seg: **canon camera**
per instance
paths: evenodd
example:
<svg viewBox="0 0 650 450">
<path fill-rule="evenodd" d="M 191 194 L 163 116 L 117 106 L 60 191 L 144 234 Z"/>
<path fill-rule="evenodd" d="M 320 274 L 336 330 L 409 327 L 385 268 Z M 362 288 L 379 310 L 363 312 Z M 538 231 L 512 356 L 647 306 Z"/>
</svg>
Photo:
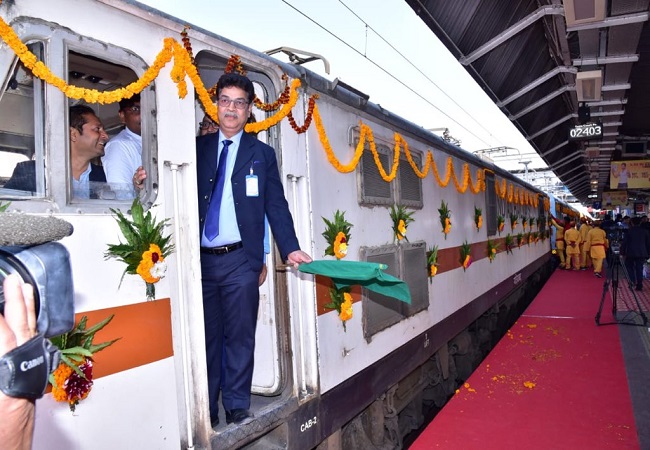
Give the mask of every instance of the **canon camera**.
<svg viewBox="0 0 650 450">
<path fill-rule="evenodd" d="M 0 246 L 0 313 L 4 314 L 4 305 L 5 299 L 2 285 L 6 277 L 11 274 L 16 273 L 27 283 L 33 286 L 34 290 L 35 309 L 37 314 L 37 331 L 48 337 L 53 337 L 70 331 L 74 325 L 74 314 L 73 287 L 70 260 L 68 250 L 62 245 L 55 242 L 48 242 L 44 244 L 33 246 Z"/>
</svg>

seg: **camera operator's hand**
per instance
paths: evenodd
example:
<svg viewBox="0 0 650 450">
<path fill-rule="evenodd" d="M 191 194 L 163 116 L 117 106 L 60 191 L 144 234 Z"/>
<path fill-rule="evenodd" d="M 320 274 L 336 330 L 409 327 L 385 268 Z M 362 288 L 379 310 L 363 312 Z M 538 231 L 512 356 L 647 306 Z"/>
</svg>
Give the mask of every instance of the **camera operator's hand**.
<svg viewBox="0 0 650 450">
<path fill-rule="evenodd" d="M 5 301 L 4 316 L 0 315 L 0 356 L 23 344 L 36 335 L 36 319 L 33 290 L 32 286 L 23 283 L 17 275 L 10 275 L 5 278 L 3 286 Z M 21 449 L 30 449 L 33 436 L 35 407 L 34 402 L 26 399 L 9 397 L 0 391 L 0 441 L 2 448 Z"/>
</svg>

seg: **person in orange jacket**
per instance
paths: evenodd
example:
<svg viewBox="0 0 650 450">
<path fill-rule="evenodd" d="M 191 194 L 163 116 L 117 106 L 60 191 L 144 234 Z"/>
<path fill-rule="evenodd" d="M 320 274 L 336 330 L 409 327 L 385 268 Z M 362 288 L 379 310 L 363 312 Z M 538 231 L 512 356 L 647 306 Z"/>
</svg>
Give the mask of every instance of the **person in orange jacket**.
<svg viewBox="0 0 650 450">
<path fill-rule="evenodd" d="M 590 255 L 590 249 L 587 242 L 587 233 L 593 228 L 585 217 L 581 217 L 581 224 L 579 229 L 581 237 L 581 270 L 586 270 L 592 266 L 592 263 Z"/>
<path fill-rule="evenodd" d="M 569 270 L 573 264 L 573 270 L 578 271 L 580 268 L 580 249 L 581 237 L 580 233 L 575 226 L 575 222 L 570 221 L 567 228 L 564 233 L 564 237 L 566 249 L 566 269 Z"/>
<path fill-rule="evenodd" d="M 609 245 L 606 233 L 601 227 L 601 220 L 594 221 L 594 227 L 587 233 L 587 243 L 590 248 L 590 255 L 592 259 L 595 276 L 601 278 L 602 276 L 602 268 L 603 262 L 606 256 L 606 251 Z"/>
</svg>

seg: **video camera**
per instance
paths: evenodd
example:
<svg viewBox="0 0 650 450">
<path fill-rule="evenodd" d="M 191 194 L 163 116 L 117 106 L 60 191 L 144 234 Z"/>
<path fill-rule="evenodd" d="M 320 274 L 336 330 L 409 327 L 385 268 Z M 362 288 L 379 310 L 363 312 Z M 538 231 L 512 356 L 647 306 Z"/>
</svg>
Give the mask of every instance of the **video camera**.
<svg viewBox="0 0 650 450">
<path fill-rule="evenodd" d="M 609 242 L 609 247 L 612 254 L 616 255 L 620 255 L 620 250 L 622 243 L 625 238 L 627 231 L 627 227 L 620 223 L 614 223 L 605 229 L 606 235 Z"/>
<path fill-rule="evenodd" d="M 4 315 L 4 305 L 5 299 L 2 284 L 7 276 L 14 273 L 18 274 L 24 282 L 33 286 L 35 306 L 37 317 L 37 331 L 47 337 L 53 337 L 70 331 L 74 325 L 73 287 L 71 269 L 68 251 L 63 245 L 53 242 L 49 242 L 44 244 L 31 247 L 22 247 L 16 246 L 0 247 L 0 313 Z"/>
<path fill-rule="evenodd" d="M 64 246 L 53 241 L 72 234 L 72 227 L 68 222 L 55 218 L 0 212 L 0 313 L 4 316 L 5 294 L 3 286 L 5 280 L 9 275 L 16 274 L 33 287 L 37 330 L 37 334 L 27 341 L 0 357 L 0 391 L 9 396 L 19 398 L 37 399 L 43 396 L 47 386 L 49 374 L 58 366 L 60 359 L 60 351 L 47 338 L 69 332 L 74 326 L 74 310 L 72 276 L 69 254 Z"/>
</svg>

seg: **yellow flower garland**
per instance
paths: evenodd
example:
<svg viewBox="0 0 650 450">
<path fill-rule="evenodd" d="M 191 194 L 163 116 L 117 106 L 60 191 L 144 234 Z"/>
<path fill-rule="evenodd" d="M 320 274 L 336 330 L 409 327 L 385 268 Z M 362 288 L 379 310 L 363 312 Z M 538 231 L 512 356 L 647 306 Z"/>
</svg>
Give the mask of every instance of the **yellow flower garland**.
<svg viewBox="0 0 650 450">
<path fill-rule="evenodd" d="M 173 59 L 173 64 L 170 74 L 172 81 L 177 84 L 179 98 L 184 98 L 188 92 L 187 84 L 184 78 L 189 77 L 206 112 L 213 120 L 217 121 L 217 108 L 211 100 L 210 95 L 202 81 L 187 49 L 173 38 L 164 38 L 163 48 L 158 54 L 153 63 L 138 80 L 123 88 L 103 92 L 93 89 L 88 89 L 67 84 L 64 80 L 52 73 L 28 48 L 4 20 L 0 17 L 0 36 L 14 52 L 25 66 L 37 77 L 61 90 L 66 97 L 76 99 L 82 99 L 89 103 L 98 103 L 102 104 L 115 103 L 125 98 L 129 98 L 136 94 L 140 93 L 158 77 L 162 68 Z M 298 100 L 297 88 L 301 85 L 300 79 L 294 79 L 292 83 L 289 101 L 274 115 L 262 121 L 245 125 L 246 132 L 257 133 L 277 124 L 288 115 Z"/>
</svg>

